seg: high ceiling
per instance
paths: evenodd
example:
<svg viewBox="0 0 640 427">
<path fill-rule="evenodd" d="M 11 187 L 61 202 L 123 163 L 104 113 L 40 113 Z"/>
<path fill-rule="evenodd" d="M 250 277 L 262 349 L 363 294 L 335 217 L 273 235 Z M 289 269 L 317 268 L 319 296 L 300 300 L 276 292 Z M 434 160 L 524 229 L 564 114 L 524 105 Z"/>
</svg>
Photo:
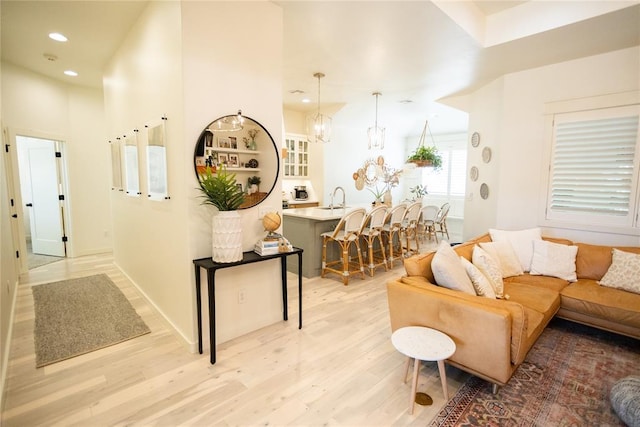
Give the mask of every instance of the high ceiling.
<svg viewBox="0 0 640 427">
<path fill-rule="evenodd" d="M 317 107 L 317 80 L 312 76 L 316 71 L 326 74 L 321 83 L 321 100 L 324 108 L 337 110 L 341 107 L 366 121 L 372 121 L 375 102 L 371 92 L 380 91 L 379 116 L 383 125 L 407 128 L 409 134 L 419 133 L 426 117 L 434 132 L 463 131 L 465 115 L 451 108 L 441 106 L 436 100 L 469 91 L 506 73 L 640 45 L 640 5 L 638 1 L 440 1 L 283 1 L 274 2 L 284 9 L 284 47 L 283 96 L 285 108 L 308 111 Z M 103 68 L 146 5 L 145 1 L 47 1 L 1 0 L 2 59 L 42 74 L 76 84 L 99 87 Z M 47 34 L 54 31 L 65 33 L 71 41 L 61 44 L 48 39 Z M 65 69 L 74 69 L 80 76 L 73 78 L 61 74 Z M 55 61 L 45 59 L 45 53 L 57 57 Z M 305 97 L 311 100 L 307 105 L 301 102 Z"/>
</svg>

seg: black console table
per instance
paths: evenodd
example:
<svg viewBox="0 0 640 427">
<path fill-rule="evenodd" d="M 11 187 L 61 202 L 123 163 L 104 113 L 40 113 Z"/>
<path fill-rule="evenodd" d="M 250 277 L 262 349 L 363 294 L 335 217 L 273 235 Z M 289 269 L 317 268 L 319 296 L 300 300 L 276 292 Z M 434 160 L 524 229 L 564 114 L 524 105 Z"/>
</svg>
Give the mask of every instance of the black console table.
<svg viewBox="0 0 640 427">
<path fill-rule="evenodd" d="M 279 258 L 281 262 L 282 294 L 283 298 L 283 320 L 288 321 L 287 274 L 287 256 L 297 254 L 298 256 L 298 271 L 302 271 L 302 249 L 294 247 L 293 251 L 262 256 L 252 251 L 244 252 L 242 260 L 230 263 L 218 263 L 213 261 L 212 258 L 205 258 L 193 260 L 195 267 L 195 280 L 197 307 L 198 337 L 198 349 L 200 354 L 203 354 L 202 335 L 201 290 L 200 267 L 207 271 L 210 342 L 210 363 L 215 365 L 216 359 L 216 334 L 215 311 L 215 274 L 217 270 Z M 302 275 L 298 273 L 299 317 L 299 329 L 302 329 Z"/>
</svg>

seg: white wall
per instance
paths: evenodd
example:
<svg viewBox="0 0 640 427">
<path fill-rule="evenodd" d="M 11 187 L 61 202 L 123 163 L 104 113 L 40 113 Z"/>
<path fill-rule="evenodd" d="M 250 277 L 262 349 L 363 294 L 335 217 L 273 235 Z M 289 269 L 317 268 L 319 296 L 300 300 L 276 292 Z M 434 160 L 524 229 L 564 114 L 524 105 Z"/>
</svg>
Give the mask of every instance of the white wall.
<svg viewBox="0 0 640 427">
<path fill-rule="evenodd" d="M 65 141 L 68 178 L 69 184 L 68 199 L 71 223 L 67 225 L 68 245 L 68 255 L 74 257 L 110 251 L 112 247 L 109 199 L 109 152 L 104 136 L 104 116 L 102 91 L 68 85 L 7 63 L 2 63 L 2 75 L 4 124 L 12 135 L 16 133 Z"/>
<path fill-rule="evenodd" d="M 281 95 L 282 21 L 280 8 L 268 2 L 239 3 L 227 2 L 152 2 L 143 13 L 110 63 L 105 78 L 105 101 L 109 135 L 119 135 L 142 126 L 148 121 L 166 115 L 169 189 L 171 200 L 158 202 L 128 197 L 120 193 L 112 194 L 115 237 L 115 255 L 117 263 L 194 350 L 196 341 L 196 321 L 193 268 L 192 259 L 211 257 L 211 207 L 201 205 L 193 165 L 194 146 L 202 129 L 217 118 L 243 110 L 244 114 L 261 123 L 273 136 L 278 148 L 282 142 L 282 102 Z M 217 340 L 221 342 L 282 319 L 279 261 L 271 261 L 219 272 L 216 276 Z M 243 250 L 250 250 L 264 234 L 257 207 L 240 211 L 243 218 Z M 279 181 L 271 194 L 259 207 L 281 211 L 281 185 Z M 247 300 L 241 307 L 236 296 L 242 287 Z M 142 192 L 147 190 L 142 178 Z"/>
<path fill-rule="evenodd" d="M 469 134 L 477 130 L 481 136 L 480 146 L 474 149 L 470 145 L 468 166 L 475 164 L 480 167 L 480 178 L 475 186 L 471 185 L 467 191 L 468 198 L 465 207 L 464 237 L 469 238 L 484 232 L 490 227 L 509 229 L 524 228 L 541 225 L 545 202 L 540 196 L 545 184 L 544 160 L 542 154 L 545 150 L 544 117 L 545 103 L 637 90 L 640 88 L 640 47 L 635 47 L 591 57 L 556 64 L 507 75 L 487 85 L 470 96 L 470 121 Z M 545 234 L 565 236 L 576 241 L 599 243 L 637 245 L 639 237 L 597 232 L 587 232 L 545 228 Z M 488 182 L 491 191 L 489 199 L 484 201 L 477 196 L 480 182 Z M 493 151 L 493 158 L 489 164 L 482 163 L 479 156 L 484 146 L 490 146 Z"/>
</svg>

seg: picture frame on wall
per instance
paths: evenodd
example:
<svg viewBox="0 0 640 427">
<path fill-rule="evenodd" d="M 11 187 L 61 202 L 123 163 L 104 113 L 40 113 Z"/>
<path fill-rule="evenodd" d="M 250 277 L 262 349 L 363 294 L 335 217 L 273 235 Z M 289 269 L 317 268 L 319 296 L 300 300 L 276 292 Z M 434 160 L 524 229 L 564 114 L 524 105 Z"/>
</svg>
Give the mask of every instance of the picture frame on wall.
<svg viewBox="0 0 640 427">
<path fill-rule="evenodd" d="M 230 138 L 229 136 L 230 144 L 230 148 L 233 149 L 237 149 L 238 147 L 237 142 L 237 138 L 233 136 L 231 136 Z"/>
<path fill-rule="evenodd" d="M 228 154 L 224 153 L 218 153 L 218 163 L 221 164 L 227 164 L 227 166 L 229 162 L 229 158 Z"/>
<path fill-rule="evenodd" d="M 236 183 L 236 187 L 241 191 L 244 192 L 243 184 L 241 183 Z"/>
<path fill-rule="evenodd" d="M 230 138 L 226 137 L 218 137 L 218 147 L 221 148 L 231 148 L 231 142 Z"/>
<path fill-rule="evenodd" d="M 239 167 L 239 159 L 237 154 L 229 154 L 228 157 L 228 166 L 231 167 Z"/>
</svg>

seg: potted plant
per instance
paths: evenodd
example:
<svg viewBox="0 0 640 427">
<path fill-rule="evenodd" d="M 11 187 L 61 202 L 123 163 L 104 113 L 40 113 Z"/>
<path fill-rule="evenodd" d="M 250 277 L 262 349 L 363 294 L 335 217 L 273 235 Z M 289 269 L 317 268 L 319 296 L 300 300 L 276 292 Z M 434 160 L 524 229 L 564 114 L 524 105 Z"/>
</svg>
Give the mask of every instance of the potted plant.
<svg viewBox="0 0 640 427">
<path fill-rule="evenodd" d="M 249 191 L 249 194 L 256 193 L 259 191 L 259 185 L 261 182 L 261 178 L 258 176 L 256 176 L 255 175 L 248 178 Z"/>
<path fill-rule="evenodd" d="M 434 167 L 435 170 L 439 170 L 442 165 L 442 158 L 435 146 L 431 146 L 427 147 L 423 145 L 419 145 L 417 149 L 408 157 L 407 162 L 414 163 L 419 167 Z"/>
<path fill-rule="evenodd" d="M 212 217 L 212 258 L 215 262 L 228 263 L 242 260 L 243 255 L 242 246 L 242 219 L 237 210 L 244 201 L 245 195 L 236 182 L 236 175 L 228 172 L 226 166 L 222 164 L 215 175 L 208 166 L 200 182 L 200 188 L 204 199 L 203 204 L 214 205 L 219 211 Z"/>
</svg>

